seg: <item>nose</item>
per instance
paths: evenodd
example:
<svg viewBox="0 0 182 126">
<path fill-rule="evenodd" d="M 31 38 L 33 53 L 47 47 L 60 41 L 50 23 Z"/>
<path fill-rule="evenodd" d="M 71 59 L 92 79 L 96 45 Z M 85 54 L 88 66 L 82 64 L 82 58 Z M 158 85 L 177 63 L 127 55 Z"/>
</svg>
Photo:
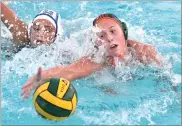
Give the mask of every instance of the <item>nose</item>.
<svg viewBox="0 0 182 126">
<path fill-rule="evenodd" d="M 37 38 L 38 40 L 42 40 L 43 38 L 43 34 L 41 33 L 37 33 Z"/>
<path fill-rule="evenodd" d="M 112 35 L 108 33 L 107 36 L 107 40 L 109 43 L 113 41 L 113 36 Z"/>
<path fill-rule="evenodd" d="M 42 27 L 37 33 L 37 37 L 40 39 L 42 39 L 44 36 L 44 29 Z"/>
</svg>

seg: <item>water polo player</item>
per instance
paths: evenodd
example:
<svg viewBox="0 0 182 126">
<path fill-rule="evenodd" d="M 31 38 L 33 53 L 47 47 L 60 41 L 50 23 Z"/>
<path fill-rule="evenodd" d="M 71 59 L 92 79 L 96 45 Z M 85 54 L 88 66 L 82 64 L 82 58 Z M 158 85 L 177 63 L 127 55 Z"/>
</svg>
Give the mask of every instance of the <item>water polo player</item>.
<svg viewBox="0 0 182 126">
<path fill-rule="evenodd" d="M 4 4 L 1 1 L 1 20 L 9 30 L 12 34 L 14 43 L 16 46 L 20 48 L 28 45 L 32 47 L 36 47 L 37 45 L 48 44 L 48 45 L 54 42 L 59 35 L 63 35 L 62 34 L 61 18 L 60 15 L 58 13 L 52 10 L 43 10 L 38 14 L 37 14 L 33 20 L 31 25 L 28 26 L 27 24 L 19 19 L 15 13 Z"/>
</svg>

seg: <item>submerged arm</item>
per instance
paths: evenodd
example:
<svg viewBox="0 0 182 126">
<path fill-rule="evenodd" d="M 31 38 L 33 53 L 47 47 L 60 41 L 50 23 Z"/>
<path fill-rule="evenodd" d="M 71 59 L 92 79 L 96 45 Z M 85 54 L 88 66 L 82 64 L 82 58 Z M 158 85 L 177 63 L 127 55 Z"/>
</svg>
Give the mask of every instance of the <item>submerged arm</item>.
<svg viewBox="0 0 182 126">
<path fill-rule="evenodd" d="M 132 40 L 128 40 L 127 42 L 130 47 L 134 48 L 136 53 L 136 57 L 142 62 L 147 63 L 151 63 L 149 62 L 154 61 L 157 65 L 161 65 L 162 63 L 161 58 L 160 60 L 159 55 L 154 47 L 154 46 L 147 44 L 142 43 Z"/>
</svg>

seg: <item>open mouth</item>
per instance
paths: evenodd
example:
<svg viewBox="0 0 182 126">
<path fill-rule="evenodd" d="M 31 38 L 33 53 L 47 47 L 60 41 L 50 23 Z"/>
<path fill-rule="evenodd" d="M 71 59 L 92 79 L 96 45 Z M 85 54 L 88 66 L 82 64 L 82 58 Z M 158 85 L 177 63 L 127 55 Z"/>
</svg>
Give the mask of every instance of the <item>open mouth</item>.
<svg viewBox="0 0 182 126">
<path fill-rule="evenodd" d="M 117 47 L 119 45 L 113 44 L 110 46 L 110 49 L 113 49 Z"/>
<path fill-rule="evenodd" d="M 36 43 L 39 44 L 43 42 L 42 40 L 36 40 Z"/>
</svg>

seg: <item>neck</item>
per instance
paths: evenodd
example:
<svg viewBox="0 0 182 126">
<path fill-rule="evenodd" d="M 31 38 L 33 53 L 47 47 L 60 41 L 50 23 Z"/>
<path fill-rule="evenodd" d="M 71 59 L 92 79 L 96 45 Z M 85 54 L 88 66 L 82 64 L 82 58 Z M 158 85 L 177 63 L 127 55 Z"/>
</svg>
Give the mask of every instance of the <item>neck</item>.
<svg viewBox="0 0 182 126">
<path fill-rule="evenodd" d="M 119 60 L 124 60 L 124 57 L 128 55 L 129 53 L 128 49 L 125 49 L 125 51 L 117 55 L 116 58 L 117 56 Z"/>
</svg>

